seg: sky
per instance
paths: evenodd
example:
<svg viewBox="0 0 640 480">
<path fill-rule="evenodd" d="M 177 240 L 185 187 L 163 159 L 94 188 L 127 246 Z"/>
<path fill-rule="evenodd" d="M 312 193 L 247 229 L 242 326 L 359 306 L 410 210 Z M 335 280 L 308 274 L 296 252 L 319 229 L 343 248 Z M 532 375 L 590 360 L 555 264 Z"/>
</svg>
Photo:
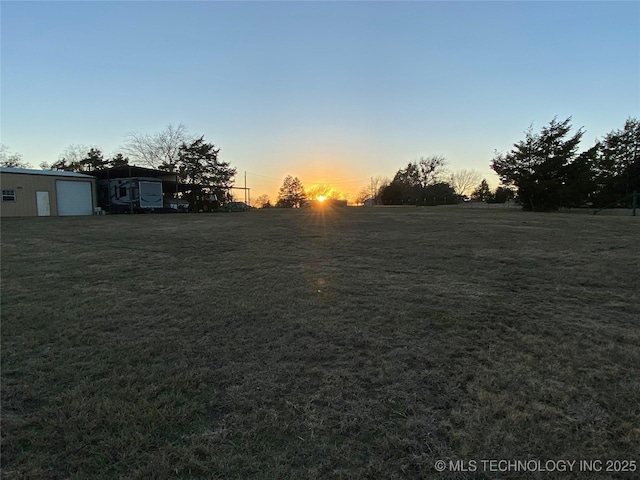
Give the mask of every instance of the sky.
<svg viewBox="0 0 640 480">
<path fill-rule="evenodd" d="M 243 2 L 111 1 L 57 2 L 1 1 L 1 82 L 0 141 L 33 165 L 55 162 L 67 146 L 77 144 L 97 146 L 108 156 L 116 154 L 130 132 L 155 133 L 177 123 L 220 148 L 220 158 L 238 169 L 236 186 L 243 186 L 245 171 L 252 196 L 268 194 L 273 201 L 285 175 L 298 176 L 306 187 L 327 182 L 353 199 L 373 176 L 393 177 L 396 171 L 422 156 L 444 155 L 450 170 L 476 169 L 495 186 L 499 183 L 489 166 L 495 150 L 507 152 L 531 124 L 538 130 L 556 116 L 561 120 L 571 116 L 574 128 L 584 127 L 584 148 L 611 131 L 622 128 L 627 117 L 640 117 L 640 2 L 479 2 L 431 1 L 395 2 Z"/>
</svg>

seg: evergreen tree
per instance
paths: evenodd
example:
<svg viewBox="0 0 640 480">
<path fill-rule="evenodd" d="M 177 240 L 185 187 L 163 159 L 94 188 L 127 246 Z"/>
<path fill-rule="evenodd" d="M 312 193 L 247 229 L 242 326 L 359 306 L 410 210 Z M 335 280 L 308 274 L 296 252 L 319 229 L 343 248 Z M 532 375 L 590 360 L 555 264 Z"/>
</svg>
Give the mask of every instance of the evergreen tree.
<svg viewBox="0 0 640 480">
<path fill-rule="evenodd" d="M 188 144 L 183 143 L 180 149 L 178 159 L 175 164 L 162 164 L 163 168 L 171 172 L 175 167 L 182 182 L 193 185 L 193 189 L 187 196 L 191 204 L 191 208 L 197 211 L 204 209 L 214 208 L 218 205 L 209 205 L 212 198 L 225 201 L 230 199 L 229 189 L 237 172 L 228 162 L 223 162 L 218 159 L 219 150 L 214 144 L 206 143 L 203 136 Z M 208 208 L 200 208 L 204 205 Z"/>
<path fill-rule="evenodd" d="M 95 148 L 91 148 L 87 153 L 86 157 L 79 161 L 78 168 L 79 169 L 75 171 L 92 171 L 99 170 L 106 167 L 110 161 L 104 159 L 101 151 Z"/>
<path fill-rule="evenodd" d="M 66 171 L 79 171 L 75 169 L 78 168 L 78 164 L 74 163 L 68 163 L 66 159 L 62 158 L 56 162 L 53 163 L 50 167 L 51 170 Z"/>
<path fill-rule="evenodd" d="M 514 198 L 514 192 L 510 189 L 502 186 L 498 186 L 494 192 L 489 192 L 489 195 L 487 199 L 488 203 L 505 203 L 509 200 Z"/>
<path fill-rule="evenodd" d="M 525 210 L 546 211 L 555 210 L 561 205 L 563 186 L 566 182 L 567 167 L 576 157 L 578 145 L 584 132 L 581 128 L 573 135 L 569 136 L 572 126 L 570 117 L 559 123 L 555 118 L 538 134 L 533 132 L 532 126 L 526 133 L 525 139 L 515 144 L 513 149 L 506 154 L 496 153 L 491 165 L 492 169 L 498 174 L 503 184 L 507 186 L 514 185 L 518 190 L 518 195 Z"/>
<path fill-rule="evenodd" d="M 636 191 L 640 192 L 640 123 L 638 119 L 628 118 L 622 130 L 615 130 L 606 135 L 601 144 L 601 152 L 595 163 L 595 181 L 597 185 L 594 197 L 596 205 L 603 206 L 620 200 Z"/>
<path fill-rule="evenodd" d="M 108 166 L 112 168 L 123 167 L 128 166 L 129 164 L 129 159 L 128 157 L 124 157 L 121 153 L 119 153 L 113 157 L 108 163 Z"/>
<path fill-rule="evenodd" d="M 491 199 L 492 193 L 487 181 L 483 179 L 476 189 L 471 193 L 471 199 L 478 201 L 487 201 Z"/>
<path fill-rule="evenodd" d="M 560 190 L 560 201 L 559 205 L 563 207 L 579 207 L 587 205 L 592 201 L 592 197 L 596 187 L 594 167 L 600 154 L 600 145 L 598 143 L 588 150 L 579 154 L 572 162 L 563 168 L 562 177 L 562 184 Z"/>
<path fill-rule="evenodd" d="M 58 170 L 78 172 L 95 169 L 92 165 L 100 167 L 105 165 L 101 151 L 95 147 L 91 147 L 84 145 L 69 145 L 59 157 L 58 161 L 52 164 L 50 168 L 53 170 Z"/>
<path fill-rule="evenodd" d="M 306 198 L 305 190 L 300 180 L 296 177 L 289 175 L 284 179 L 282 186 L 279 191 L 278 198 L 276 205 L 277 207 L 290 208 L 300 207 Z"/>
</svg>

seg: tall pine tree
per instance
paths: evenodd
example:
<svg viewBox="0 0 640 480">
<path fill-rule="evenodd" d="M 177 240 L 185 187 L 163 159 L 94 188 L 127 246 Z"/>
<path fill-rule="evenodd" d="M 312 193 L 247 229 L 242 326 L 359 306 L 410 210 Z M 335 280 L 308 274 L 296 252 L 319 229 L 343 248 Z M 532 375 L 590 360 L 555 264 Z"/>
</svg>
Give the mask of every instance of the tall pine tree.
<svg viewBox="0 0 640 480">
<path fill-rule="evenodd" d="M 581 128 L 571 136 L 571 116 L 562 122 L 558 122 L 555 118 L 538 133 L 533 132 L 533 127 L 529 128 L 525 135 L 525 139 L 515 144 L 513 149 L 505 155 L 497 152 L 492 162 L 491 167 L 499 176 L 503 184 L 517 187 L 519 198 L 525 210 L 544 211 L 557 210 L 562 203 L 562 193 L 566 180 L 567 168 L 576 157 L 579 144 L 584 132 Z"/>
<path fill-rule="evenodd" d="M 226 200 L 230 199 L 229 190 L 235 177 L 237 170 L 231 167 L 229 163 L 220 161 L 218 157 L 220 149 L 213 144 L 205 142 L 203 136 L 188 144 L 183 143 L 180 149 L 178 159 L 175 165 L 163 164 L 164 169 L 171 171 L 176 167 L 179 177 L 182 182 L 189 184 L 193 187 L 187 197 L 193 209 L 200 210 L 200 204 L 207 203 L 206 198 L 215 195 L 218 200 Z"/>
</svg>

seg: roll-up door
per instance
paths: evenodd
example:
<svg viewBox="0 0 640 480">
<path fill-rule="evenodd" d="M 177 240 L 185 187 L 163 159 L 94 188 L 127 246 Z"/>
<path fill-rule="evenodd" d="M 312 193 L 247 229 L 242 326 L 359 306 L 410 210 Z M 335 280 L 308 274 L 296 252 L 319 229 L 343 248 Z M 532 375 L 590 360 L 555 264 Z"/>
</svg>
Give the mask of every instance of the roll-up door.
<svg viewBox="0 0 640 480">
<path fill-rule="evenodd" d="M 86 215 L 92 215 L 93 211 L 91 182 L 83 181 L 72 181 L 56 180 L 57 200 L 58 216 Z"/>
</svg>

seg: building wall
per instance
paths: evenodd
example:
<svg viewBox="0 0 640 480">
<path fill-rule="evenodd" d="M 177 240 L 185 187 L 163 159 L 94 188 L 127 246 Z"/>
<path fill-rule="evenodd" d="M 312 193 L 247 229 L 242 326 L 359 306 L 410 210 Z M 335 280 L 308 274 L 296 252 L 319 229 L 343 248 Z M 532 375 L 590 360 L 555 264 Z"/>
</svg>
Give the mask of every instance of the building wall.
<svg viewBox="0 0 640 480">
<path fill-rule="evenodd" d="M 36 191 L 49 191 L 50 211 L 51 216 L 58 216 L 56 182 L 58 180 L 88 182 L 92 183 L 92 202 L 95 207 L 96 199 L 95 182 L 89 179 L 63 176 L 6 173 L 0 174 L 0 185 L 2 190 L 15 190 L 16 196 L 16 202 L 0 202 L 0 216 L 5 217 L 37 216 L 37 208 Z"/>
</svg>

